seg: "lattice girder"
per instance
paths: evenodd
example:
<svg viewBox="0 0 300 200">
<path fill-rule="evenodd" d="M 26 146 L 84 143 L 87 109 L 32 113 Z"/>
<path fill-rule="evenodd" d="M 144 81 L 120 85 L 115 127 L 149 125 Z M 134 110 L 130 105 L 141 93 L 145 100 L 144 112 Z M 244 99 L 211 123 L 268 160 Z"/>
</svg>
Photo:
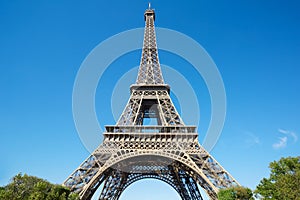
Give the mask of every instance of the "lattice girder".
<svg viewBox="0 0 300 200">
<path fill-rule="evenodd" d="M 123 191 L 129 186 L 135 182 L 140 180 L 143 179 L 155 179 L 160 180 L 168 184 L 175 189 L 182 199 L 187 200 L 188 200 L 192 199 L 185 187 L 182 181 L 182 179 L 178 180 L 178 176 L 176 176 L 174 168 L 175 166 L 170 165 L 167 170 L 151 173 L 134 173 L 122 172 L 118 171 L 119 176 L 122 177 L 122 185 L 120 188 L 116 183 L 115 188 L 110 189 L 117 192 L 114 196 L 113 198 L 108 197 L 104 194 L 106 190 L 108 190 L 105 185 L 112 185 L 110 184 L 105 184 L 103 188 L 99 199 L 113 199 L 118 199 Z M 107 177 L 107 181 L 111 181 L 111 179 Z"/>
<path fill-rule="evenodd" d="M 117 125 L 142 125 L 143 118 L 147 117 L 147 114 L 143 108 L 149 108 L 156 112 L 152 116 L 148 116 L 150 118 L 157 118 L 157 124 L 165 126 L 174 125 L 184 125 L 183 121 L 177 111 L 169 95 L 168 88 L 167 86 L 159 86 L 156 90 L 156 86 L 151 86 L 147 87 L 138 87 L 132 90 L 130 98 L 126 106 L 117 123 Z"/>
<path fill-rule="evenodd" d="M 217 191 L 221 188 L 237 185 L 237 183 L 203 148 L 198 144 L 198 140 L 195 134 L 175 135 L 177 134 L 150 134 L 148 137 L 139 133 L 134 136 L 131 134 L 114 134 L 106 133 L 104 143 L 93 153 L 91 160 L 89 156 L 89 162 L 85 162 L 66 180 L 65 185 L 69 187 L 74 191 L 79 192 L 82 199 L 88 199 L 100 184 L 104 179 L 103 175 L 107 170 L 114 169 L 121 171 L 140 173 L 153 173 L 162 168 L 155 168 L 157 162 L 166 167 L 170 165 L 175 161 L 189 168 L 186 172 L 189 177 L 202 187 L 212 199 L 216 199 Z M 190 187 L 185 189 L 195 193 L 195 186 L 186 185 Z M 122 186 L 117 185 L 119 193 L 121 191 Z M 91 166 L 86 170 L 82 170 L 85 166 Z M 79 174 L 79 179 L 75 179 L 75 175 Z M 116 178 L 109 181 L 121 180 Z M 148 168 L 141 168 L 141 166 L 147 166 Z M 157 145 L 152 146 L 152 142 Z M 98 162 L 94 161 L 98 158 Z M 143 165 L 140 163 L 147 163 Z M 108 196 L 105 192 L 105 196 Z M 150 166 L 155 166 L 151 168 Z"/>
<path fill-rule="evenodd" d="M 156 40 L 155 28 L 154 25 L 155 15 L 153 10 L 147 10 L 145 14 L 145 26 L 144 37 L 142 53 L 138 75 L 136 82 L 138 84 L 163 84 L 164 82 L 160 66 L 157 47 Z"/>
</svg>

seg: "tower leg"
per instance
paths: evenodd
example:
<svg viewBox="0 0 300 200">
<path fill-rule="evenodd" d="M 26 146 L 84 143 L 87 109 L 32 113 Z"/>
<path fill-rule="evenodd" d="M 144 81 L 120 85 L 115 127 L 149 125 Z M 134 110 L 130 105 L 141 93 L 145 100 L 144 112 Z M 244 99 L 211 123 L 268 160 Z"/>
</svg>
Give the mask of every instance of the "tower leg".
<svg viewBox="0 0 300 200">
<path fill-rule="evenodd" d="M 120 172 L 116 170 L 112 170 L 111 174 L 107 177 L 104 183 L 104 185 L 102 189 L 102 191 L 99 197 L 99 200 L 118 200 L 122 192 L 128 176 L 128 174 L 123 172 Z"/>
</svg>

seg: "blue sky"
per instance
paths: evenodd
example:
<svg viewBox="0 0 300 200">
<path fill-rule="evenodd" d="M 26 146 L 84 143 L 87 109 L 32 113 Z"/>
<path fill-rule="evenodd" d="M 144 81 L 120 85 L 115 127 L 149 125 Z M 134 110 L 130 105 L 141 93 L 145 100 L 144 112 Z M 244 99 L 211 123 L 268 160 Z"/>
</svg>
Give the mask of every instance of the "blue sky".
<svg viewBox="0 0 300 200">
<path fill-rule="evenodd" d="M 0 77 L 0 130 L 1 138 L 0 185 L 6 185 L 12 176 L 20 172 L 41 177 L 55 183 L 62 183 L 68 176 L 90 154 L 81 143 L 74 124 L 72 113 L 72 91 L 77 72 L 85 57 L 103 40 L 123 31 L 144 26 L 143 14 L 149 2 L 140 0 L 122 1 L 76 1 L 0 1 L 0 66 L 1 70 Z M 222 134 L 217 144 L 211 153 L 241 184 L 254 189 L 262 178 L 268 176 L 268 163 L 284 156 L 298 156 L 300 152 L 299 142 L 300 130 L 299 124 L 300 116 L 300 78 L 300 30 L 299 11 L 300 3 L 296 1 L 265 1 L 253 0 L 237 1 L 163 1 L 153 0 L 152 5 L 156 11 L 156 26 L 172 29 L 188 35 L 204 47 L 216 64 L 222 76 L 226 90 L 227 100 L 227 116 Z M 103 110 L 103 105 L 109 105 L 112 87 L 122 75 L 139 64 L 140 51 L 136 51 L 121 57 L 110 66 L 101 80 L 96 96 L 96 108 L 98 117 L 102 124 L 115 124 L 109 106 L 104 106 L 108 110 Z M 192 68 L 183 60 L 167 52 L 160 51 L 160 63 L 170 66 L 183 74 L 196 90 L 201 103 L 201 118 L 202 124 L 199 128 L 199 137 L 201 143 L 209 122 L 210 103 L 204 82 L 194 74 Z M 122 199 L 139 199 L 144 194 L 151 199 L 165 198 L 178 195 L 166 184 L 148 180 L 136 183 L 126 190 Z M 158 191 L 155 197 L 151 195 L 150 189 Z"/>
</svg>

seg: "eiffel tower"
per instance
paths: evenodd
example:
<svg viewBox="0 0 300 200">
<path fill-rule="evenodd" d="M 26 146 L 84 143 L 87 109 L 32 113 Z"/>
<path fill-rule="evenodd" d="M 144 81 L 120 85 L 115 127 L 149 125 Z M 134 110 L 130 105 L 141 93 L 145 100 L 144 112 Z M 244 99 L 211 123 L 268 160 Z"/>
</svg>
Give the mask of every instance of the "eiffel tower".
<svg viewBox="0 0 300 200">
<path fill-rule="evenodd" d="M 131 85 L 130 90 L 130 99 L 115 126 L 106 126 L 103 142 L 65 181 L 64 185 L 70 188 L 72 192 L 78 193 L 83 200 L 90 199 L 101 185 L 102 189 L 99 200 L 116 200 L 128 186 L 137 181 L 148 178 L 157 179 L 163 181 L 171 186 L 175 189 L 182 199 L 187 200 L 199 200 L 203 199 L 200 193 L 200 187 L 204 190 L 211 200 L 216 200 L 219 189 L 239 185 L 233 177 L 198 143 L 198 134 L 195 126 L 189 126 L 185 125 L 173 104 L 170 96 L 170 86 L 164 83 L 159 61 L 154 24 L 155 18 L 155 11 L 149 7 L 144 13 L 145 25 L 142 54 L 137 79 L 135 84 Z M 157 125 L 144 125 L 147 120 L 153 120 Z"/>
</svg>

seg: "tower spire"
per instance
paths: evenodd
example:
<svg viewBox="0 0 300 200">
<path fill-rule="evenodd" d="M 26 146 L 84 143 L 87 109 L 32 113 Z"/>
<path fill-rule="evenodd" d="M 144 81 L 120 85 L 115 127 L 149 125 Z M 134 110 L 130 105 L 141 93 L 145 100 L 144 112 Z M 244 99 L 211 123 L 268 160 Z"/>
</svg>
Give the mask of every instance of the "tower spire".
<svg viewBox="0 0 300 200">
<path fill-rule="evenodd" d="M 154 25 L 155 17 L 155 13 L 153 9 L 151 9 L 151 5 L 149 2 L 149 8 L 145 11 L 144 15 L 145 23 L 144 37 L 143 46 L 138 76 L 136 82 L 136 84 L 142 85 L 149 84 L 151 85 L 156 84 L 164 84 L 164 82 L 160 66 L 156 41 L 155 27 Z"/>
</svg>

